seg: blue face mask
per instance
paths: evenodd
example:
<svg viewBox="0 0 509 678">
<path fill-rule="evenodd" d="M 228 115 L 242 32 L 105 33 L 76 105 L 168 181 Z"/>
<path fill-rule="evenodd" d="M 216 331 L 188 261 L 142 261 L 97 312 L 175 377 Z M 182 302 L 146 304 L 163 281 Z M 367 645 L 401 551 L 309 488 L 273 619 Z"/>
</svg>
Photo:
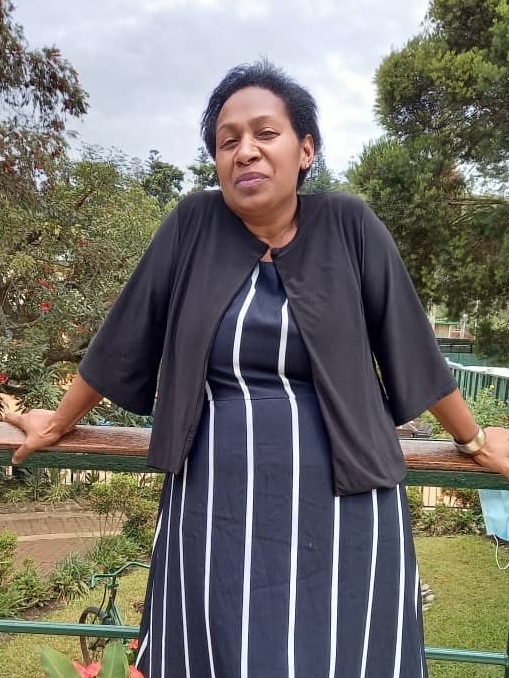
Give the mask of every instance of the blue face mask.
<svg viewBox="0 0 509 678">
<path fill-rule="evenodd" d="M 494 535 L 503 540 L 509 541 L 509 491 L 505 490 L 479 490 L 479 494 L 487 535 Z"/>
</svg>

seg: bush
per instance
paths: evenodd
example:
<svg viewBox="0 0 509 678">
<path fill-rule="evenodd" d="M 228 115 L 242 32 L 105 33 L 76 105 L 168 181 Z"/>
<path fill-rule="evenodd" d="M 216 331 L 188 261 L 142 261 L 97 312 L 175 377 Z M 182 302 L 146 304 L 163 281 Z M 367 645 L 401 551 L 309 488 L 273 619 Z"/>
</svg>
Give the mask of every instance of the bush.
<svg viewBox="0 0 509 678">
<path fill-rule="evenodd" d="M 423 510 L 419 520 L 413 526 L 415 533 L 431 536 L 444 536 L 462 534 L 478 534 L 482 533 L 484 526 L 482 515 L 470 509 L 464 509 L 454 508 L 440 504 L 431 510 Z"/>
<path fill-rule="evenodd" d="M 122 533 L 139 547 L 140 551 L 145 554 L 150 554 L 154 537 L 156 514 L 157 516 L 158 503 L 151 499 L 142 498 L 137 501 L 132 503 L 126 510 L 126 519 L 122 528 Z"/>
<path fill-rule="evenodd" d="M 412 524 L 416 524 L 420 518 L 423 509 L 423 505 L 422 494 L 421 489 L 417 487 L 407 487 L 406 490 L 410 516 Z"/>
<path fill-rule="evenodd" d="M 127 562 L 133 560 L 137 560 L 142 554 L 138 545 L 123 534 L 104 536 L 99 538 L 95 545 L 89 553 L 88 557 L 99 570 L 103 572 L 113 572 Z"/>
<path fill-rule="evenodd" d="M 1 586 L 0 589 L 0 618 L 11 618 L 16 617 L 18 613 L 22 608 L 22 599 L 19 593 L 14 588 Z"/>
<path fill-rule="evenodd" d="M 70 553 L 64 560 L 57 564 L 54 570 L 50 576 L 49 583 L 53 593 L 56 598 L 68 602 L 80 597 L 88 592 L 90 579 L 93 572 L 93 567 L 91 562 L 79 553 Z"/>
<path fill-rule="evenodd" d="M 19 486 L 17 487 L 12 487 L 5 490 L 2 495 L 2 501 L 11 504 L 20 504 L 25 505 L 30 501 L 28 489 Z"/>
<path fill-rule="evenodd" d="M 26 558 L 21 569 L 15 573 L 10 584 L 10 588 L 19 595 L 20 605 L 20 609 L 25 609 L 44 606 L 51 599 L 49 588 L 47 582 L 43 579 L 34 562 L 31 558 Z"/>
<path fill-rule="evenodd" d="M 17 544 L 17 535 L 8 531 L 4 531 L 0 533 L 0 586 L 4 586 L 10 578 L 14 564 L 14 556 Z"/>
</svg>

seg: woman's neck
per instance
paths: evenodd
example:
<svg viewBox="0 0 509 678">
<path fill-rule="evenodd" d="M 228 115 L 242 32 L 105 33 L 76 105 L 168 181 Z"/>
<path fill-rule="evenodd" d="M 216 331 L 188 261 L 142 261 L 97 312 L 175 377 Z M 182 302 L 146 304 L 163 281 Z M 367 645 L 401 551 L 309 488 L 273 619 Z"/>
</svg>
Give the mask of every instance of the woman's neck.
<svg viewBox="0 0 509 678">
<path fill-rule="evenodd" d="M 246 227 L 260 240 L 268 244 L 270 248 L 278 248 L 283 247 L 291 241 L 295 236 L 297 228 L 297 198 L 295 202 L 276 214 L 272 213 L 269 220 L 266 215 L 258 217 L 257 215 L 243 220 Z"/>
</svg>

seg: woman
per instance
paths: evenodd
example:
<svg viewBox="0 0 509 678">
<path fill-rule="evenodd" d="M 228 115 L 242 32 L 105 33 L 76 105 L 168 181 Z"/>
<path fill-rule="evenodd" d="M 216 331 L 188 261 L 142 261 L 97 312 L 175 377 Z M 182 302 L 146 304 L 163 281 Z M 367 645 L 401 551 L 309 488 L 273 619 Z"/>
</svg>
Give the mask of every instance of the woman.
<svg viewBox="0 0 509 678">
<path fill-rule="evenodd" d="M 137 413 L 151 412 L 159 373 L 157 403 L 148 464 L 168 472 L 162 495 L 140 641 L 139 667 L 148 678 L 294 678 L 393 678 L 426 676 L 418 579 L 403 482 L 405 469 L 394 427 L 429 409 L 480 464 L 509 475 L 509 436 L 504 429 L 479 430 L 438 350 L 428 322 L 387 230 L 359 199 L 337 194 L 298 196 L 298 190 L 321 144 L 313 97 L 283 73 L 264 62 L 231 70 L 212 94 L 201 124 L 204 140 L 216 164 L 221 189 L 185 198 L 164 222 L 80 365 L 80 373 L 56 412 L 34 411 L 6 419 L 24 429 L 28 438 L 12 459 L 17 464 L 35 450 L 55 442 L 104 396 Z"/>
</svg>

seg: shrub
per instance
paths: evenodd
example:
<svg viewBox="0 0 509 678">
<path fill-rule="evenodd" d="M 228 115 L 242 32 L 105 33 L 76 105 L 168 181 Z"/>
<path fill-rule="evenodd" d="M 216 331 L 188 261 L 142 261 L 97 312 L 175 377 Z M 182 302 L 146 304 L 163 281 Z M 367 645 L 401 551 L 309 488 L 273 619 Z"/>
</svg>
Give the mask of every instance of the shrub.
<svg viewBox="0 0 509 678">
<path fill-rule="evenodd" d="M 417 524 L 413 526 L 416 533 L 425 534 L 429 536 L 442 536 L 462 534 L 479 534 L 484 530 L 483 516 L 470 509 L 462 509 L 450 507 L 440 504 L 431 510 L 423 510 Z"/>
<path fill-rule="evenodd" d="M 14 588 L 1 586 L 0 589 L 0 618 L 15 618 L 22 607 L 22 599 L 19 593 Z"/>
<path fill-rule="evenodd" d="M 0 586 L 5 585 L 10 577 L 13 569 L 14 561 L 14 555 L 17 544 L 17 535 L 8 531 L 0 532 Z"/>
<path fill-rule="evenodd" d="M 28 490 L 23 487 L 19 486 L 9 488 L 4 491 L 2 496 L 2 500 L 10 504 L 20 504 L 25 505 L 30 499 Z"/>
<path fill-rule="evenodd" d="M 44 606 L 50 599 L 50 593 L 48 585 L 39 572 L 34 562 L 31 558 L 26 558 L 21 569 L 15 573 L 9 586 L 18 594 L 21 608 L 25 609 Z"/>
<path fill-rule="evenodd" d="M 421 489 L 417 487 L 407 487 L 406 490 L 409 509 L 410 516 L 412 524 L 416 524 L 420 518 L 423 509 L 423 505 L 422 494 Z"/>
<path fill-rule="evenodd" d="M 104 536 L 98 539 L 96 543 L 88 555 L 89 558 L 97 568 L 103 572 L 112 572 L 120 567 L 127 562 L 133 560 L 137 560 L 141 555 L 141 551 L 138 545 L 123 534 Z"/>
<path fill-rule="evenodd" d="M 126 519 L 122 528 L 122 533 L 129 539 L 137 545 L 142 553 L 147 554 L 151 552 L 155 528 L 155 521 L 158 507 L 158 503 L 151 499 L 141 498 L 126 508 Z"/>
<path fill-rule="evenodd" d="M 89 583 L 93 570 L 92 563 L 86 558 L 78 553 L 71 553 L 62 561 L 58 563 L 49 578 L 49 583 L 53 593 L 56 598 L 69 602 L 86 594 L 89 589 Z"/>
</svg>

